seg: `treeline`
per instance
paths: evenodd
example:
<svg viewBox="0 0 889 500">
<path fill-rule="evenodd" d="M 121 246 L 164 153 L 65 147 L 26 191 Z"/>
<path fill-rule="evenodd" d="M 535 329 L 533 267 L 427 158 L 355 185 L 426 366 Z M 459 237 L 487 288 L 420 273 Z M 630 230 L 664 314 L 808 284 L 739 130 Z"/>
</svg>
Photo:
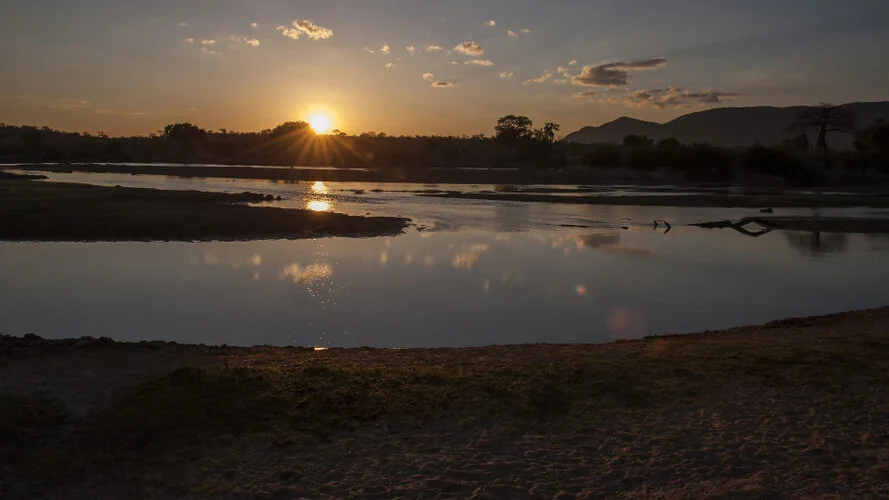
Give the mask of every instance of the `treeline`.
<svg viewBox="0 0 889 500">
<path fill-rule="evenodd" d="M 188 123 L 171 124 L 151 136 L 111 138 L 103 134 L 69 133 L 45 128 L 8 126 L 0 124 L 0 162 L 133 162 L 196 163 L 289 166 L 384 167 L 406 168 L 425 167 L 466 167 L 575 168 L 608 169 L 621 167 L 640 172 L 666 171 L 675 173 L 693 181 L 710 182 L 742 181 L 758 177 L 780 178 L 795 183 L 817 183 L 845 176 L 860 178 L 872 175 L 889 175 L 889 123 L 881 120 L 862 130 L 852 129 L 852 116 L 838 107 L 825 104 L 807 109 L 787 128 L 788 138 L 782 145 L 727 148 L 703 144 L 683 144 L 675 139 L 656 141 L 644 136 L 629 135 L 619 144 L 582 144 L 557 141 L 558 124 L 548 123 L 537 129 L 528 117 L 517 115 L 504 116 L 496 122 L 494 136 L 392 136 L 370 132 L 358 135 L 347 135 L 339 132 L 323 135 L 316 134 L 306 122 L 289 122 L 258 132 L 209 131 Z M 856 134 L 855 151 L 831 151 L 827 141 L 837 133 Z"/>
<path fill-rule="evenodd" d="M 810 184 L 824 182 L 832 178 L 865 176 L 870 174 L 889 175 L 889 122 L 881 120 L 856 134 L 855 151 L 833 151 L 827 148 L 824 136 L 819 134 L 817 145 L 811 146 L 807 133 L 799 133 L 778 146 L 755 145 L 743 148 L 726 148 L 703 144 L 682 144 L 675 139 L 669 138 L 657 142 L 645 136 L 627 135 L 621 144 L 566 144 L 568 157 L 586 166 L 599 169 L 623 167 L 642 172 L 665 170 L 681 173 L 689 180 L 708 182 L 725 182 L 762 177 L 777 177 L 793 183 Z"/>
<path fill-rule="evenodd" d="M 495 136 L 394 136 L 371 132 L 351 136 L 335 131 L 330 134 L 316 134 L 307 122 L 288 122 L 260 132 L 208 131 L 189 123 L 170 124 L 159 133 L 146 137 L 128 137 L 112 138 L 102 134 L 95 135 L 63 132 L 48 128 L 0 126 L 0 162 L 141 162 L 247 164 L 278 166 L 396 167 L 523 166 L 551 166 L 559 163 L 554 160 L 556 124 L 548 124 L 539 131 L 531 128 L 531 122 L 527 118 L 514 128 L 506 127 Z"/>
</svg>

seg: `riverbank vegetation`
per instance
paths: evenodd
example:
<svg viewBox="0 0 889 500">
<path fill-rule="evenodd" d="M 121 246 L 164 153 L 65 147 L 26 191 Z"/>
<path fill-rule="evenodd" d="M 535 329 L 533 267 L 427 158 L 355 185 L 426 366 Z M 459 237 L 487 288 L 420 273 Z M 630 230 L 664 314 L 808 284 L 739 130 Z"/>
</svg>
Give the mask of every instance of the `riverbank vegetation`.
<svg viewBox="0 0 889 500">
<path fill-rule="evenodd" d="M 643 178 L 657 172 L 672 174 L 687 181 L 714 183 L 740 182 L 757 183 L 774 181 L 800 185 L 814 185 L 886 183 L 889 178 L 889 123 L 881 120 L 857 131 L 850 128 L 848 116 L 834 116 L 840 108 L 824 105 L 811 108 L 789 125 L 784 144 L 741 147 L 719 147 L 703 143 L 682 143 L 670 137 L 657 142 L 643 135 L 627 135 L 620 144 L 582 144 L 557 141 L 558 124 L 548 123 L 537 129 L 526 116 L 508 115 L 498 119 L 493 136 L 480 135 L 457 137 L 427 136 L 395 136 L 371 132 L 351 136 L 336 130 L 329 134 L 316 134 L 307 122 L 288 122 L 260 132 L 210 131 L 189 123 L 172 124 L 147 137 L 109 137 L 103 134 L 67 133 L 47 128 L 0 126 L 0 162 L 130 162 L 288 166 L 368 167 L 400 170 L 390 177 L 414 177 L 410 171 L 427 167 L 470 167 L 536 169 L 564 169 L 583 165 L 591 169 L 587 177 L 610 177 L 609 169 L 626 168 Z M 837 133 L 856 134 L 855 150 L 835 151 L 829 148 L 828 138 Z"/>
</svg>

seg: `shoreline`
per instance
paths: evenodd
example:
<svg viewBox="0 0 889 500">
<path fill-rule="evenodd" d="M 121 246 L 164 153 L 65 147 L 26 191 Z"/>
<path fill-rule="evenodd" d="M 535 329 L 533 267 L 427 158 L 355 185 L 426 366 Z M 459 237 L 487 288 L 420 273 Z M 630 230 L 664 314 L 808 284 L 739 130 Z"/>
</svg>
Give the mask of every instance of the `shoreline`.
<svg viewBox="0 0 889 500">
<path fill-rule="evenodd" d="M 709 188 L 726 186 L 719 182 L 690 180 L 682 173 L 668 170 L 640 171 L 625 167 L 597 168 L 580 165 L 565 166 L 558 169 L 547 169 L 528 167 L 496 168 L 427 167 L 423 166 L 361 167 L 325 167 L 321 170 L 282 167 L 254 166 L 128 165 L 95 163 L 50 165 L 33 163 L 2 167 L 26 171 L 64 173 L 107 173 L 129 175 L 155 175 L 194 178 L 206 177 L 297 182 L 355 182 L 388 183 L 525 185 L 595 185 L 604 186 L 627 185 L 649 186 L 670 185 L 691 188 Z M 820 187 L 828 189 L 842 188 L 867 192 L 886 188 L 886 180 L 872 179 L 866 183 L 836 179 Z M 793 183 L 781 179 L 759 176 L 742 183 L 751 188 L 791 189 L 797 187 L 806 188 L 819 187 Z"/>
<path fill-rule="evenodd" d="M 19 177 L 11 179 L 8 174 L 0 179 L 0 190 L 3 194 L 3 203 L 0 207 L 0 241 L 238 241 L 264 239 L 295 239 L 336 236 L 357 237 L 399 235 L 409 224 L 408 219 L 388 217 L 365 217 L 306 210 L 248 206 L 247 203 L 275 200 L 272 196 L 249 193 L 231 194 L 194 191 L 171 191 L 155 189 L 96 186 L 84 184 L 51 182 Z"/>
<path fill-rule="evenodd" d="M 433 496 L 492 498 L 702 497 L 744 491 L 756 497 L 808 496 L 879 497 L 889 494 L 884 477 L 889 469 L 889 376 L 889 307 L 812 317 L 787 319 L 756 326 L 595 345 L 526 345 L 402 350 L 208 347 L 157 342 L 121 343 L 99 339 L 49 341 L 33 337 L 0 337 L 0 428 L 13 433 L 12 447 L 0 453 L 0 492 L 11 497 L 76 492 L 73 498 L 138 496 L 208 498 L 221 496 L 330 498 L 362 496 L 417 498 L 419 490 Z"/>
</svg>

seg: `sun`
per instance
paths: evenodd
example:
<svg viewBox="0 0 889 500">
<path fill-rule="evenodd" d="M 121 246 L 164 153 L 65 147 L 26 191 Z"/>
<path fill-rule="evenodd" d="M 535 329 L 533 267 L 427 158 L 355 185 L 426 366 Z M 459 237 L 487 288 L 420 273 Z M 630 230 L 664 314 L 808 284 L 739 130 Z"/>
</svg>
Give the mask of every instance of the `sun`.
<svg viewBox="0 0 889 500">
<path fill-rule="evenodd" d="M 325 134 L 331 131 L 332 127 L 332 123 L 331 119 L 328 115 L 321 113 L 315 113 L 310 116 L 308 120 L 309 123 L 315 132 L 319 134 Z"/>
</svg>

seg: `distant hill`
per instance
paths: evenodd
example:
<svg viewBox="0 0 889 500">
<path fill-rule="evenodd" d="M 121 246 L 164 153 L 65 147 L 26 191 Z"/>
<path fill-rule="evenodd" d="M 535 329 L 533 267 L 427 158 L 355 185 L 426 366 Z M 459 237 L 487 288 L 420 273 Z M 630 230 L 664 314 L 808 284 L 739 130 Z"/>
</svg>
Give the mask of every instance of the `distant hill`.
<svg viewBox="0 0 889 500">
<path fill-rule="evenodd" d="M 722 146 L 751 145 L 757 143 L 765 145 L 777 144 L 793 136 L 785 131 L 797 114 L 804 110 L 805 106 L 781 107 L 758 107 L 718 108 L 687 114 L 663 124 L 622 117 L 597 127 L 588 126 L 567 135 L 564 140 L 569 142 L 586 143 L 619 143 L 629 134 L 646 135 L 657 140 L 673 137 L 684 143 L 705 142 Z M 889 120 L 889 101 L 876 102 L 860 102 L 847 104 L 843 106 L 856 114 L 856 128 L 864 128 L 881 118 Z M 842 149 L 852 148 L 854 138 L 848 134 L 831 133 L 827 138 L 831 148 Z"/>
</svg>

